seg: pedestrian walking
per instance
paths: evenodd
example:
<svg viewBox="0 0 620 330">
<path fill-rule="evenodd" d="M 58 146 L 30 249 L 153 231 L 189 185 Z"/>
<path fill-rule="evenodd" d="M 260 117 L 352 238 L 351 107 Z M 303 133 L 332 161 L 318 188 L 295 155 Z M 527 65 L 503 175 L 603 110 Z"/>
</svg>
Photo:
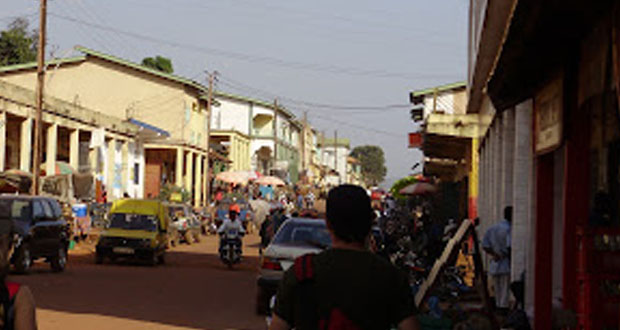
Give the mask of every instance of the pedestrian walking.
<svg viewBox="0 0 620 330">
<path fill-rule="evenodd" d="M 511 233 L 512 211 L 512 206 L 507 206 L 504 210 L 504 218 L 494 225 L 489 228 L 485 234 L 483 239 L 482 246 L 484 250 L 491 258 L 489 265 L 488 273 L 492 278 L 494 286 L 496 306 L 501 310 L 507 310 L 509 302 L 510 268 L 511 244 Z"/>
<path fill-rule="evenodd" d="M 393 327 L 400 329 L 419 329 L 414 313 L 415 309 L 410 287 L 406 277 L 389 262 L 366 250 L 364 245 L 370 233 L 372 222 L 372 211 L 369 197 L 361 187 L 352 185 L 342 185 L 330 190 L 327 201 L 327 226 L 332 238 L 332 248 L 316 255 L 312 254 L 298 258 L 293 266 L 285 273 L 276 297 L 273 320 L 269 329 L 275 330 L 300 329 L 362 329 L 389 329 Z"/>
<path fill-rule="evenodd" d="M 315 196 L 311 189 L 310 189 L 308 193 L 305 197 L 307 205 L 307 208 L 312 209 L 314 208 L 315 198 Z"/>
<path fill-rule="evenodd" d="M 35 301 L 30 290 L 27 286 L 12 282 L 6 280 L 10 267 L 10 258 L 12 254 L 14 246 L 13 227 L 10 217 L 11 211 L 8 204 L 0 205 L 0 329 L 31 330 L 37 329 Z"/>
</svg>

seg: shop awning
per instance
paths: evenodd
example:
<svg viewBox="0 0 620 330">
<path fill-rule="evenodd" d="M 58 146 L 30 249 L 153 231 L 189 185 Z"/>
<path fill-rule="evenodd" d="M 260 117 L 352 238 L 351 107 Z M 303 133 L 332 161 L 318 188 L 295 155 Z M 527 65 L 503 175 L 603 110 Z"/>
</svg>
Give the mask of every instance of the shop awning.
<svg viewBox="0 0 620 330">
<path fill-rule="evenodd" d="M 139 127 L 140 129 L 140 134 L 144 138 L 166 138 L 170 137 L 170 133 L 167 131 L 147 123 L 137 120 L 131 117 L 129 120 L 130 123 Z"/>
<path fill-rule="evenodd" d="M 496 109 L 501 111 L 517 104 L 528 98 L 540 87 L 540 83 L 550 79 L 571 57 L 575 55 L 577 42 L 594 27 L 593 22 L 609 12 L 611 0 L 588 1 L 584 0 L 558 1 L 520 0 L 517 5 L 513 14 L 509 30 L 493 72 L 487 86 L 488 93 Z"/>
<path fill-rule="evenodd" d="M 458 161 L 465 160 L 467 151 L 471 143 L 471 139 L 467 138 L 449 136 L 445 135 L 431 134 L 424 134 L 423 150 L 425 157 L 440 159 L 449 159 Z"/>
</svg>

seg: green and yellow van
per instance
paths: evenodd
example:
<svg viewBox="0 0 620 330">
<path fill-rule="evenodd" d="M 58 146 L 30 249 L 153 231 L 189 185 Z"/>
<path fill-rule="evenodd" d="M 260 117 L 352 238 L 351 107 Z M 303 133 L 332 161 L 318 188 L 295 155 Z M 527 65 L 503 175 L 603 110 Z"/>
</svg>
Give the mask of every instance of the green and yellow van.
<svg viewBox="0 0 620 330">
<path fill-rule="evenodd" d="M 101 234 L 96 247 L 96 255 L 95 262 L 100 265 L 106 257 L 113 261 L 120 258 L 144 260 L 153 266 L 164 262 L 164 256 L 168 241 L 168 226 L 169 222 L 167 209 L 160 201 L 152 200 L 128 199 L 114 201 L 107 216 L 106 228 Z"/>
</svg>

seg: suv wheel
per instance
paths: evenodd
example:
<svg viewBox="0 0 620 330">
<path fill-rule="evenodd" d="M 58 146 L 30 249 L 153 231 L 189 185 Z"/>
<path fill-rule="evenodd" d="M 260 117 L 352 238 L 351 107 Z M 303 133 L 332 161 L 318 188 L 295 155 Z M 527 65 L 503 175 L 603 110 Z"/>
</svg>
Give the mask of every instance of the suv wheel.
<svg viewBox="0 0 620 330">
<path fill-rule="evenodd" d="M 59 247 L 57 254 L 55 256 L 51 258 L 51 267 L 54 272 L 62 272 L 66 268 L 67 258 L 67 252 L 64 246 L 64 245 Z"/>
<path fill-rule="evenodd" d="M 14 262 L 15 271 L 21 274 L 26 274 L 29 270 L 31 266 L 32 262 L 30 251 L 27 245 L 22 245 L 16 252 L 16 256 Z"/>
</svg>

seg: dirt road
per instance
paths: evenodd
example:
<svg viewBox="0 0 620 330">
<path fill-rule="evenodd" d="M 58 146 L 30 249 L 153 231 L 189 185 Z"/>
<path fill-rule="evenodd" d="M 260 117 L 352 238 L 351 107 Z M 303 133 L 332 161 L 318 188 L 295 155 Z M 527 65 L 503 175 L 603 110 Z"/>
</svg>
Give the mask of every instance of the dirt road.
<svg viewBox="0 0 620 330">
<path fill-rule="evenodd" d="M 257 247 L 258 236 L 247 236 L 244 242 L 244 261 L 233 270 L 228 270 L 219 260 L 216 254 L 217 237 L 204 237 L 202 242 L 191 246 L 183 245 L 167 253 L 166 265 L 155 267 L 126 264 L 111 264 L 95 265 L 92 253 L 84 247 L 72 252 L 66 272 L 59 274 L 51 273 L 47 264 L 37 264 L 30 275 L 20 276 L 12 275 L 10 279 L 30 286 L 37 300 L 39 329 L 69 329 L 225 329 L 265 329 L 264 319 L 253 314 L 256 288 Z"/>
</svg>

